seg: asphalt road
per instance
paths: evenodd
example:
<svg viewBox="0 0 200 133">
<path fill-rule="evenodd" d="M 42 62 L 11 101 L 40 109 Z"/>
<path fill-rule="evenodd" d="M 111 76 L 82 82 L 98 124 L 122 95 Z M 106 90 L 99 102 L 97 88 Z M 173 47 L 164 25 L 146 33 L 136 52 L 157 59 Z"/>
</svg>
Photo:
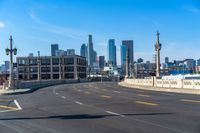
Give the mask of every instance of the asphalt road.
<svg viewBox="0 0 200 133">
<path fill-rule="evenodd" d="M 200 133 L 200 96 L 198 95 L 178 94 L 174 93 L 156 92 L 137 89 L 132 89 L 124 87 L 118 86 L 117 83 L 110 83 L 89 83 L 71 84 L 55 86 L 44 88 L 29 94 L 14 95 L 4 96 L 0 96 L 0 133 L 77 133 Z"/>
</svg>

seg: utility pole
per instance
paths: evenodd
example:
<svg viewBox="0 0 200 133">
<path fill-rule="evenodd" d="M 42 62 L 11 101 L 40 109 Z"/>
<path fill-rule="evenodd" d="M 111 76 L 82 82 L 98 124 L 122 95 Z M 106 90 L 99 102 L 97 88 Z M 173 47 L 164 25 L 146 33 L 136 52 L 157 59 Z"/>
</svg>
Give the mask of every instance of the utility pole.
<svg viewBox="0 0 200 133">
<path fill-rule="evenodd" d="M 15 47 L 13 50 L 13 40 L 11 35 L 9 41 L 10 39 L 10 49 L 8 48 L 6 48 L 6 55 L 10 55 L 10 73 L 9 80 L 8 89 L 14 89 L 13 76 L 13 54 L 16 55 L 17 54 L 17 50 Z"/>
<path fill-rule="evenodd" d="M 160 54 L 161 46 L 162 46 L 160 42 L 159 41 L 159 36 L 160 34 L 158 30 L 156 36 L 157 38 L 155 46 L 155 49 L 157 53 L 155 54 L 157 54 L 156 59 L 156 77 L 160 77 Z"/>
<path fill-rule="evenodd" d="M 40 51 L 38 51 L 38 61 L 37 59 L 38 63 L 38 79 L 40 82 L 41 78 L 41 64 L 40 55 Z"/>
</svg>

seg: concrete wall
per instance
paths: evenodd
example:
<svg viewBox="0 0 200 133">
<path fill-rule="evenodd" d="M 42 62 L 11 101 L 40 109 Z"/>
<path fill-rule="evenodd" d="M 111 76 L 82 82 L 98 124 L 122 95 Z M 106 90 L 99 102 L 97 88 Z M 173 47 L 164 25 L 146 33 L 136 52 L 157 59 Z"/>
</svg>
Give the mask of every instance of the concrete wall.
<svg viewBox="0 0 200 133">
<path fill-rule="evenodd" d="M 40 81 L 18 81 L 17 86 L 17 88 L 22 89 L 26 88 L 35 89 L 49 86 L 61 84 L 73 83 L 77 83 L 79 81 L 77 80 L 42 80 Z"/>
<path fill-rule="evenodd" d="M 160 79 L 152 78 L 150 79 L 125 79 L 125 81 L 123 82 L 130 84 L 138 86 L 151 86 L 155 87 L 168 88 L 177 88 L 194 89 L 200 89 L 200 80 L 184 80 L 180 79 L 176 80 Z"/>
</svg>

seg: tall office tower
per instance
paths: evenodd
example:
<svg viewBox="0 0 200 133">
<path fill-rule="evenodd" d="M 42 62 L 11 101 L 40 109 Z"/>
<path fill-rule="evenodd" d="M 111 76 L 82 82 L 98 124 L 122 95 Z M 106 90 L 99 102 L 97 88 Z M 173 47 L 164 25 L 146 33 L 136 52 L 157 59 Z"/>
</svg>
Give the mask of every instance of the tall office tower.
<svg viewBox="0 0 200 133">
<path fill-rule="evenodd" d="M 168 64 L 169 62 L 169 57 L 165 57 L 165 63 Z"/>
<path fill-rule="evenodd" d="M 123 45 L 127 46 L 128 50 L 128 58 L 129 60 L 128 59 L 129 64 L 133 64 L 134 60 L 134 56 L 133 49 L 134 51 L 133 44 L 133 40 L 124 40 L 123 42 L 122 40 L 122 45 Z"/>
<path fill-rule="evenodd" d="M 80 51 L 80 55 L 87 58 L 87 48 L 86 44 L 82 44 Z"/>
<path fill-rule="evenodd" d="M 88 55 L 88 66 L 92 66 L 94 57 L 93 58 L 94 52 L 93 48 L 92 35 L 87 36 L 89 37 L 88 40 L 88 47 L 87 45 L 88 50 L 87 53 L 88 51 L 87 57 Z"/>
<path fill-rule="evenodd" d="M 75 55 L 75 49 L 67 49 L 66 53 L 67 51 L 67 55 Z"/>
<path fill-rule="evenodd" d="M 118 65 L 117 64 L 116 59 L 116 49 L 115 40 L 113 39 L 109 39 L 108 44 L 108 64 L 114 66 Z"/>
<path fill-rule="evenodd" d="M 60 49 L 59 48 L 58 44 L 51 44 L 51 56 L 56 56 L 56 51 Z"/>
<path fill-rule="evenodd" d="M 92 63 L 95 63 L 97 60 L 97 52 L 93 50 L 92 61 Z"/>
<path fill-rule="evenodd" d="M 105 56 L 99 56 L 99 68 L 102 69 L 104 68 L 105 64 Z"/>
<path fill-rule="evenodd" d="M 125 45 L 121 45 L 121 66 L 123 67 L 126 63 L 126 56 L 127 48 L 129 48 Z"/>
<path fill-rule="evenodd" d="M 129 48 L 125 45 L 121 45 L 121 62 L 122 74 L 124 74 L 125 76 L 126 70 L 126 62 L 127 54 L 126 54 L 128 50 L 127 49 Z"/>
</svg>

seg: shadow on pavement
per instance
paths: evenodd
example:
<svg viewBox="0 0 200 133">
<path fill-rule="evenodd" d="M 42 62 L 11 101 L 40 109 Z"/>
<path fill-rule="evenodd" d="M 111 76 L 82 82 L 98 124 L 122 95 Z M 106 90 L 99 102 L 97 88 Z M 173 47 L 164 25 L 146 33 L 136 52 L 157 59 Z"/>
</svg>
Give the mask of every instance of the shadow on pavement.
<svg viewBox="0 0 200 133">
<path fill-rule="evenodd" d="M 82 119 L 98 119 L 108 117 L 119 116 L 117 115 L 91 115 L 85 114 L 81 114 L 79 115 L 62 115 L 52 116 L 48 116 L 32 117 L 23 117 L 19 118 L 21 117 L 17 118 L 19 117 L 11 118 L 0 118 L 0 121 L 9 120 L 30 120 L 45 119 L 62 119 L 67 120 Z M 140 116 L 145 115 L 143 116 L 148 115 L 146 116 L 155 115 L 171 115 L 175 113 L 144 113 L 142 114 L 123 114 L 121 115 L 128 116 L 137 116 L 142 115 Z"/>
</svg>

